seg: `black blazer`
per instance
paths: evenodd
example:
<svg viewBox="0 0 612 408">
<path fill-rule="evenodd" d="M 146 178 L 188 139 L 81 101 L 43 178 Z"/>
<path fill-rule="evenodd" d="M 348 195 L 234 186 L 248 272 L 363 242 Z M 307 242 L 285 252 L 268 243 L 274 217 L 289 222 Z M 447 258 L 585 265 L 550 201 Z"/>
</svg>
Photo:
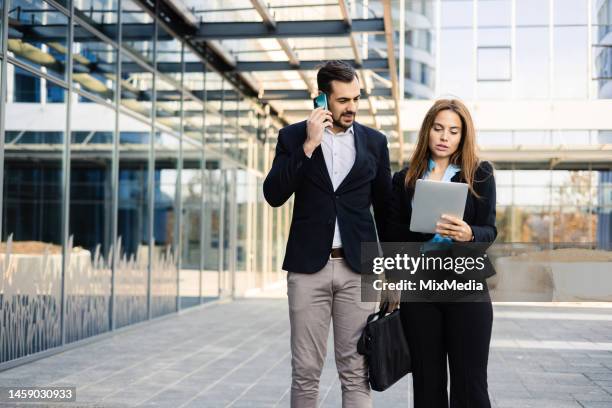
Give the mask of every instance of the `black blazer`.
<svg viewBox="0 0 612 408">
<path fill-rule="evenodd" d="M 390 200 L 391 178 L 387 139 L 382 133 L 354 122 L 353 126 L 356 154 L 354 165 L 335 192 L 326 166 L 321 146 L 317 147 L 309 159 L 305 154 L 302 146 L 306 139 L 306 120 L 280 129 L 272 167 L 264 182 L 263 190 L 266 201 L 273 207 L 281 206 L 291 195 L 295 194 L 292 220 L 282 269 L 294 272 L 313 273 L 322 269 L 328 261 L 332 245 L 335 223 L 337 217 L 346 261 L 355 272 L 360 273 L 360 256 L 361 242 L 377 242 L 376 229 L 381 240 L 384 240 L 387 213 Z M 373 207 L 376 226 L 373 221 L 369 206 Z"/>
<path fill-rule="evenodd" d="M 484 161 L 479 164 L 475 174 L 473 187 L 480 197 L 476 198 L 469 189 L 463 219 L 471 228 L 474 235 L 474 242 L 492 243 L 497 236 L 496 219 L 496 188 L 492 165 L 488 162 Z M 405 187 L 404 181 L 408 170 L 407 167 L 394 174 L 392 184 L 392 195 L 387 228 L 387 239 L 392 242 L 423 242 L 431 239 L 434 235 L 409 231 L 412 210 L 411 203 L 414 189 Z M 455 182 L 464 182 L 460 171 L 450 181 Z"/>
</svg>

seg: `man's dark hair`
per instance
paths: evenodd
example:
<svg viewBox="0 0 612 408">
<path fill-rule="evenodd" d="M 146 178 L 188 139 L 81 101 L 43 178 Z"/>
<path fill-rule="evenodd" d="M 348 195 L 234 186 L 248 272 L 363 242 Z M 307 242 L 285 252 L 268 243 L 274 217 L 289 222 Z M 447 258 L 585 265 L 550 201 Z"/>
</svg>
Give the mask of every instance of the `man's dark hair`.
<svg viewBox="0 0 612 408">
<path fill-rule="evenodd" d="M 317 81 L 318 89 L 329 95 L 332 91 L 331 81 L 335 80 L 348 83 L 352 82 L 355 78 L 360 79 L 352 65 L 340 60 L 327 61 L 323 66 L 321 66 L 317 74 Z"/>
</svg>

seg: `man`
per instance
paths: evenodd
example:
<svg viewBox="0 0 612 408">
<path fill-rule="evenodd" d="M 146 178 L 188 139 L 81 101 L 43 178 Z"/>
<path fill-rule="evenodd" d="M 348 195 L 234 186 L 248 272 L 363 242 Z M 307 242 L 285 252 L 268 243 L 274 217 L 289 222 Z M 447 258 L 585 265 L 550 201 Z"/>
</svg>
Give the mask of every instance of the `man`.
<svg viewBox="0 0 612 408">
<path fill-rule="evenodd" d="M 372 406 L 365 359 L 357 353 L 356 345 L 369 313 L 374 313 L 374 302 L 361 302 L 360 275 L 360 242 L 376 242 L 377 236 L 384 237 L 385 215 L 391 189 L 390 167 L 386 136 L 355 121 L 360 97 L 359 79 L 353 67 L 341 61 L 329 61 L 319 71 L 317 77 L 318 87 L 327 97 L 329 110 L 316 108 L 307 120 L 280 129 L 274 161 L 263 187 L 266 201 L 274 207 L 281 206 L 295 193 L 293 215 L 283 267 L 287 272 L 287 288 L 291 329 L 292 373 L 291 407 L 317 407 L 320 376 L 326 353 L 330 318 L 333 322 L 335 358 L 341 383 L 343 407 L 359 408 Z M 369 207 L 373 206 L 376 227 Z"/>
</svg>

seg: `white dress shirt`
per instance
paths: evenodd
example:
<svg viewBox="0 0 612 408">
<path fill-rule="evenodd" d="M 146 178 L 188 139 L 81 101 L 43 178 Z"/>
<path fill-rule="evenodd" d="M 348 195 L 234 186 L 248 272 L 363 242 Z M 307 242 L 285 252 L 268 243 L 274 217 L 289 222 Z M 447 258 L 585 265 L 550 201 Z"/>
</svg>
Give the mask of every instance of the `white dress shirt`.
<svg viewBox="0 0 612 408">
<path fill-rule="evenodd" d="M 347 175 L 355 162 L 356 153 L 353 126 L 346 131 L 335 134 L 328 128 L 325 129 L 322 140 L 321 145 L 327 169 L 335 191 Z M 342 246 L 341 238 L 337 218 L 336 216 L 334 234 L 332 248 L 337 248 Z"/>
</svg>

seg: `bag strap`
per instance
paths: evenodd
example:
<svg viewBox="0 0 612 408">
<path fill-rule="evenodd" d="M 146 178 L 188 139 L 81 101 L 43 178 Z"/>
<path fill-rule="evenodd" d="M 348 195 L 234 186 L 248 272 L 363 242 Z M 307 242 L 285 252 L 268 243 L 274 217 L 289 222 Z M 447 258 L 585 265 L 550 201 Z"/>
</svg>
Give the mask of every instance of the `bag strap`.
<svg viewBox="0 0 612 408">
<path fill-rule="evenodd" d="M 387 301 L 386 301 L 382 303 L 379 312 L 376 314 L 378 315 L 378 319 L 382 319 L 386 315 L 386 311 L 389 306 L 389 302 Z"/>
<path fill-rule="evenodd" d="M 389 302 L 383 302 L 381 305 L 380 310 L 369 315 L 367 319 L 367 323 L 368 323 L 372 322 L 375 318 L 380 319 L 384 318 L 386 314 L 386 311 L 389 306 Z"/>
</svg>

